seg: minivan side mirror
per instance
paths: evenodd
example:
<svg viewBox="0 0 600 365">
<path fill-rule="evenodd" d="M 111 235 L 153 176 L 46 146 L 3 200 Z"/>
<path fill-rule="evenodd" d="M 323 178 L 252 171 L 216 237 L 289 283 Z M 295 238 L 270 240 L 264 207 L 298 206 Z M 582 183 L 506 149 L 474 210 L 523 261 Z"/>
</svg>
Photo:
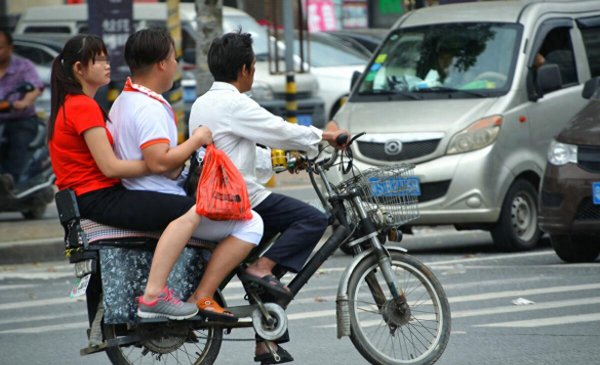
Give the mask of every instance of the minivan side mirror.
<svg viewBox="0 0 600 365">
<path fill-rule="evenodd" d="M 360 78 L 362 74 L 358 71 L 354 71 L 354 72 L 352 75 L 350 88 L 350 92 L 354 87 L 354 86 L 356 83 Z"/>
<path fill-rule="evenodd" d="M 557 64 L 543 64 L 537 71 L 536 79 L 536 83 L 538 94 L 540 98 L 545 94 L 559 89 L 562 87 L 562 79 L 559 67 Z"/>
<path fill-rule="evenodd" d="M 195 64 L 196 62 L 196 52 L 195 48 L 186 48 L 183 53 L 183 61 L 186 63 L 191 64 Z"/>
<path fill-rule="evenodd" d="M 594 77 L 586 82 L 582 91 L 582 97 L 586 99 L 590 99 L 596 92 L 600 86 L 600 77 Z"/>
</svg>

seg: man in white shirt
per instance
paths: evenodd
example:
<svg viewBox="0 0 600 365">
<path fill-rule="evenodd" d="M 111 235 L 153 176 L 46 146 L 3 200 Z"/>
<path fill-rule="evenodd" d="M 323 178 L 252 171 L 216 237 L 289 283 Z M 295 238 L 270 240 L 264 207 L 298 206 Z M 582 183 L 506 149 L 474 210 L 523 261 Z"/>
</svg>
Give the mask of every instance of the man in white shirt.
<svg viewBox="0 0 600 365">
<path fill-rule="evenodd" d="M 337 136 L 349 133 L 338 129 L 334 121 L 328 124 L 324 132 L 317 128 L 291 124 L 267 111 L 243 93 L 251 90 L 256 62 L 250 34 L 238 32 L 225 34 L 212 42 L 208 54 L 208 64 L 215 81 L 210 90 L 196 100 L 192 107 L 189 124 L 190 130 L 202 125 L 211 128 L 214 145 L 225 152 L 243 175 L 247 186 L 253 210 L 260 214 L 264 223 L 264 241 L 281 232 L 281 235 L 269 250 L 257 261 L 247 268 L 245 278 L 252 278 L 266 287 L 270 286 L 289 291 L 271 274 L 276 265 L 288 271 L 298 272 L 302 267 L 323 234 L 328 224 L 326 216 L 314 207 L 290 197 L 270 192 L 259 183 L 255 173 L 256 143 L 276 149 L 308 151 L 309 155 L 317 152 L 319 142 L 325 140 L 335 147 Z M 267 364 L 275 363 L 272 354 L 272 344 L 266 341 L 257 343 L 255 361 Z M 280 346 L 276 351 L 281 358 L 280 363 L 294 360 Z"/>
</svg>

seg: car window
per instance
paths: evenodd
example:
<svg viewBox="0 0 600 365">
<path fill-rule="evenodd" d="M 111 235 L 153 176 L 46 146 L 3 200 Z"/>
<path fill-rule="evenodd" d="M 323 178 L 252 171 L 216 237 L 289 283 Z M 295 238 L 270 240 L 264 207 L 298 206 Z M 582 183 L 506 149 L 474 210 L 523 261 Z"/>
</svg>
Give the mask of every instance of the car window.
<svg viewBox="0 0 600 365">
<path fill-rule="evenodd" d="M 554 64 L 558 65 L 561 75 L 563 87 L 569 86 L 578 83 L 578 78 L 573 49 L 570 34 L 570 28 L 566 27 L 559 27 L 550 31 L 544 40 L 540 49 L 538 52 L 545 58 L 545 64 Z"/>
<path fill-rule="evenodd" d="M 38 47 L 22 44 L 15 43 L 13 46 L 14 52 L 19 55 L 30 60 L 35 64 L 40 65 L 44 65 L 49 66 L 52 62 L 54 58 L 51 54 Z"/>
<path fill-rule="evenodd" d="M 70 34 L 71 32 L 70 28 L 67 26 L 29 26 L 24 29 L 23 33 L 59 33 Z"/>
<path fill-rule="evenodd" d="M 308 54 L 308 61 L 311 67 L 327 67 L 351 65 L 363 65 L 367 63 L 369 59 L 367 54 L 358 51 L 339 42 L 332 41 L 325 39 L 313 37 L 309 37 L 309 42 L 304 41 L 304 50 L 308 49 L 307 56 Z M 299 55 L 300 51 L 299 46 L 300 42 L 297 38 L 295 41 L 295 53 Z M 308 42 L 309 48 L 305 47 Z"/>
<path fill-rule="evenodd" d="M 589 28 L 581 29 L 582 34 L 587 57 L 590 68 L 591 77 L 600 76 L 600 27 L 595 28 Z"/>
<path fill-rule="evenodd" d="M 489 23 L 450 23 L 410 28 L 401 28 L 392 33 L 379 50 L 368 69 L 358 89 L 359 95 L 378 94 L 402 94 L 411 93 L 428 94 L 445 93 L 447 98 L 448 92 L 462 92 L 461 95 L 473 90 L 482 91 L 474 95 L 483 96 L 492 93 L 504 93 L 508 90 L 516 61 L 521 27 L 517 24 Z"/>
</svg>

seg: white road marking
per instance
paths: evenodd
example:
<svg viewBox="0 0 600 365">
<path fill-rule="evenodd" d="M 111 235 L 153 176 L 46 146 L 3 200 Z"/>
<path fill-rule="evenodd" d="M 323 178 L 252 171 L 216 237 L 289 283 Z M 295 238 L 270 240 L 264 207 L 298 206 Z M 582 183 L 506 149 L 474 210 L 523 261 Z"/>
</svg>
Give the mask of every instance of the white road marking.
<svg viewBox="0 0 600 365">
<path fill-rule="evenodd" d="M 15 323 L 22 323 L 40 321 L 46 320 L 50 320 L 62 318 L 73 318 L 79 316 L 87 316 L 87 311 L 75 311 L 73 312 L 65 313 L 49 315 L 32 316 L 24 317 L 19 317 L 0 320 L 0 325 Z"/>
<path fill-rule="evenodd" d="M 74 329 L 89 328 L 89 322 L 76 322 L 74 323 L 69 323 L 54 325 L 43 326 L 26 328 L 13 329 L 0 331 L 0 334 L 36 334 L 44 332 L 50 332 Z"/>
<path fill-rule="evenodd" d="M 43 307 L 49 305 L 53 305 L 69 303 L 85 302 L 85 299 L 80 298 L 76 299 L 72 299 L 67 296 L 66 297 L 39 300 L 25 301 L 6 303 L 0 304 L 0 310 L 9 310 L 26 308 L 39 307 Z"/>
<path fill-rule="evenodd" d="M 511 297 L 519 297 L 537 295 L 541 294 L 560 293 L 575 291 L 579 291 L 600 289 L 600 283 L 596 283 L 592 284 L 572 285 L 540 288 L 518 290 L 508 291 L 492 292 L 480 294 L 467 295 L 448 298 L 450 303 L 468 302 Z"/>
<path fill-rule="evenodd" d="M 31 284 L 22 284 L 18 285 L 10 285 L 0 286 L 0 290 L 15 290 L 26 289 L 35 287 L 39 287 L 41 285 Z"/>
<path fill-rule="evenodd" d="M 592 298 L 587 298 L 564 300 L 548 302 L 537 302 L 531 305 L 517 306 L 513 305 L 509 306 L 500 306 L 475 310 L 455 311 L 452 312 L 452 318 L 462 318 L 498 314 L 523 312 L 532 311 L 538 311 L 548 309 L 562 308 L 567 307 L 588 305 L 595 304 L 600 304 L 600 297 L 596 297 Z"/>
<path fill-rule="evenodd" d="M 73 272 L 66 273 L 54 272 L 0 272 L 0 280 L 12 279 L 35 280 L 49 280 L 67 278 L 74 278 L 75 276 Z"/>
<path fill-rule="evenodd" d="M 526 320 L 503 322 L 478 325 L 474 327 L 486 327 L 509 328 L 515 327 L 522 328 L 528 328 L 548 326 L 569 324 L 585 322 L 593 322 L 600 321 L 600 313 L 592 313 L 590 314 L 584 314 L 574 315 L 555 317 Z"/>
</svg>

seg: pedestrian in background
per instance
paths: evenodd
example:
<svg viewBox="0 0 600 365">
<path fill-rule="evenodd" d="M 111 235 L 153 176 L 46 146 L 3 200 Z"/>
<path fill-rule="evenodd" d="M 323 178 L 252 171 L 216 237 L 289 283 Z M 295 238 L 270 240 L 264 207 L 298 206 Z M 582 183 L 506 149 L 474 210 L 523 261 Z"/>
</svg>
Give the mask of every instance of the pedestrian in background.
<svg viewBox="0 0 600 365">
<path fill-rule="evenodd" d="M 0 123 L 4 135 L 0 135 L 0 139 L 4 137 L 8 142 L 7 154 L 0 163 L 0 191 L 11 191 L 15 185 L 17 186 L 25 181 L 24 171 L 29 157 L 28 146 L 36 136 L 38 119 L 34 103 L 41 94 L 44 86 L 32 62 L 13 53 L 13 39 L 11 33 L 5 29 L 0 29 L 0 100 L 6 100 L 12 102 L 12 107 L 9 111 L 0 113 Z M 33 85 L 33 90 L 23 93 L 12 93 L 19 87 L 26 83 Z"/>
</svg>

